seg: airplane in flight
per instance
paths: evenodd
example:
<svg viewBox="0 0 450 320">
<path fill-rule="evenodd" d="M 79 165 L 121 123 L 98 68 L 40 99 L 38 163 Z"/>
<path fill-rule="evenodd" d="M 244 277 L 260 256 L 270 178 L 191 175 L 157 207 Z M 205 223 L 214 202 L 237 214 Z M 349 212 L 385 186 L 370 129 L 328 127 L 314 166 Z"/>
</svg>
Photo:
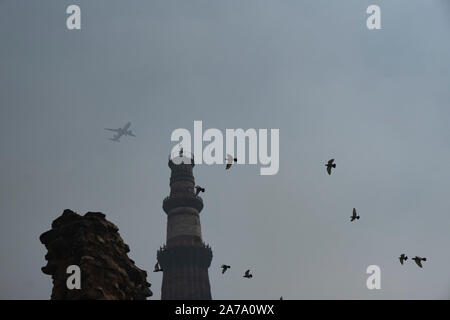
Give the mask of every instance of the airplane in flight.
<svg viewBox="0 0 450 320">
<path fill-rule="evenodd" d="M 121 142 L 120 141 L 119 139 L 123 136 L 129 136 L 136 137 L 129 128 L 130 128 L 131 124 L 131 122 L 128 122 L 123 128 L 113 129 L 109 128 L 105 128 L 105 130 L 107 130 L 115 132 L 115 135 L 111 138 L 109 140 L 117 142 Z"/>
</svg>

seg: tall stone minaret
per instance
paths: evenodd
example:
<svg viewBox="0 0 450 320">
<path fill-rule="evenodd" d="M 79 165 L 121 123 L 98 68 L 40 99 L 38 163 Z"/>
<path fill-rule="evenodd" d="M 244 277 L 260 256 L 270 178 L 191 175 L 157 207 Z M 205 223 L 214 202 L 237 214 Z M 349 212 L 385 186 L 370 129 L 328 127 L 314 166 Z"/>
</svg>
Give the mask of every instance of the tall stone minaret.
<svg viewBox="0 0 450 320">
<path fill-rule="evenodd" d="M 193 174 L 194 161 L 192 157 L 187 157 L 181 150 L 177 158 L 170 159 L 168 164 L 171 170 L 170 185 L 170 196 L 165 198 L 163 202 L 163 209 L 167 215 L 167 233 L 166 244 L 157 253 L 158 262 L 163 271 L 161 294 L 161 300 L 212 300 L 208 272 L 212 257 L 211 248 L 202 241 L 201 227 L 199 214 L 203 208 L 203 201 L 194 191 L 195 182 Z"/>
</svg>

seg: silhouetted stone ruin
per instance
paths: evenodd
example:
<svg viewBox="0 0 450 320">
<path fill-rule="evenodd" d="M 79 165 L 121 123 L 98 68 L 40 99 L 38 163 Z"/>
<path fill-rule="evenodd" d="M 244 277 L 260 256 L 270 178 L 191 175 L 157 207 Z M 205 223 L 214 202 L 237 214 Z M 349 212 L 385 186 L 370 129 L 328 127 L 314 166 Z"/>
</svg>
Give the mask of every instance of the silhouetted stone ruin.
<svg viewBox="0 0 450 320">
<path fill-rule="evenodd" d="M 40 235 L 40 241 L 44 244 L 48 251 L 46 255 L 47 265 L 41 268 L 44 273 L 52 276 L 53 284 L 51 299 L 75 300 L 100 299 L 113 300 L 117 299 L 124 300 L 144 300 L 153 294 L 149 289 L 150 285 L 146 280 L 147 273 L 135 266 L 134 261 L 127 257 L 127 253 L 131 250 L 123 241 L 118 232 L 118 227 L 105 219 L 105 215 L 98 212 L 89 212 L 82 216 L 70 210 L 65 210 L 62 215 L 53 221 L 52 229 Z M 68 289 L 67 281 L 71 274 L 67 272 L 67 268 L 72 265 L 80 266 L 81 289 Z"/>
</svg>

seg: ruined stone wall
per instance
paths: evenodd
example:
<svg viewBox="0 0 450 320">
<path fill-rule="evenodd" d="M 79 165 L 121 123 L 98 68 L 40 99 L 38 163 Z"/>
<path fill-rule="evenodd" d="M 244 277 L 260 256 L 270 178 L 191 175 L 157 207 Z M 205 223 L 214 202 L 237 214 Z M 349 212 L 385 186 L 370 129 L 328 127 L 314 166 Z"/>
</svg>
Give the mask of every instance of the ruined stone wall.
<svg viewBox="0 0 450 320">
<path fill-rule="evenodd" d="M 127 254 L 131 249 L 124 243 L 118 232 L 118 227 L 106 220 L 104 214 L 95 212 L 89 212 L 82 216 L 70 210 L 65 210 L 62 215 L 52 222 L 52 229 L 40 235 L 40 241 L 44 244 L 48 251 L 46 255 L 47 265 L 41 269 L 44 273 L 52 276 L 53 284 L 51 299 L 76 300 L 104 299 L 111 300 L 143 300 L 152 295 L 150 284 L 146 281 L 147 273 L 135 266 L 134 261 L 128 258 Z M 66 282 L 69 276 L 66 269 L 71 265 L 79 266 L 81 273 L 81 289 L 68 289 Z"/>
</svg>

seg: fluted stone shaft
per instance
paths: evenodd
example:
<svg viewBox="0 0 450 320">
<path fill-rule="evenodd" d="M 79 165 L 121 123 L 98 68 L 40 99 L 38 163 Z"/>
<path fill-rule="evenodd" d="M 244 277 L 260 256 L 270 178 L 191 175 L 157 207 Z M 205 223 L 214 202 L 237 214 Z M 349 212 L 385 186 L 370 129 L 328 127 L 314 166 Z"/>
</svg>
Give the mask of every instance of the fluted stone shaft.
<svg viewBox="0 0 450 320">
<path fill-rule="evenodd" d="M 192 159 L 184 157 L 173 161 L 169 159 L 169 166 L 171 170 L 170 185 L 170 196 L 164 199 L 163 208 L 167 215 L 167 230 L 166 245 L 157 252 L 158 261 L 163 270 L 163 278 L 161 292 L 161 299 L 166 300 L 178 300 L 182 299 L 193 300 L 211 300 L 211 292 L 208 271 L 212 258 L 212 252 L 209 246 L 203 244 L 199 214 L 203 208 L 203 201 L 199 196 L 195 196 L 195 182 L 193 174 L 194 163 Z"/>
</svg>

